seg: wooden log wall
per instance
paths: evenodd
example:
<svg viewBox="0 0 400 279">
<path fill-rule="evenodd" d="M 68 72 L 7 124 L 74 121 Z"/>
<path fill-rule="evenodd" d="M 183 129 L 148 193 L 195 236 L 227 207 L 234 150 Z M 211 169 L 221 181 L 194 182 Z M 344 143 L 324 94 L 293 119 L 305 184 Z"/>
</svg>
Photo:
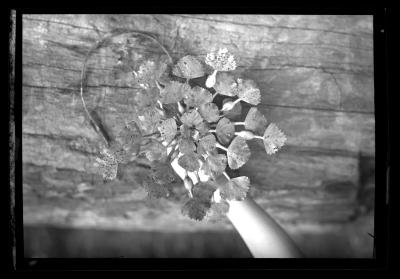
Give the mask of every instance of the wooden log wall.
<svg viewBox="0 0 400 279">
<path fill-rule="evenodd" d="M 155 201 L 147 199 L 143 190 L 132 181 L 117 181 L 104 186 L 93 164 L 96 153 L 96 144 L 100 139 L 86 119 L 79 97 L 80 72 L 85 54 L 99 40 L 114 30 L 121 29 L 146 31 L 158 37 L 175 59 L 187 54 L 203 57 L 208 52 L 223 46 L 229 48 L 238 59 L 237 75 L 253 79 L 262 91 L 262 102 L 258 107 L 269 121 L 277 123 L 288 137 L 287 145 L 274 156 L 268 156 L 256 142 L 251 143 L 252 157 L 241 171 L 252 180 L 252 196 L 287 229 L 306 251 L 309 247 L 304 240 L 310 235 L 322 235 L 328 231 L 340 232 L 343 227 L 350 228 L 342 238 L 348 256 L 369 256 L 372 252 L 372 240 L 366 233 L 373 233 L 373 211 L 375 136 L 372 16 L 226 15 L 27 15 L 23 16 L 23 161 L 24 185 L 24 221 L 28 224 L 54 224 L 72 227 L 116 228 L 126 230 L 170 231 L 233 230 L 228 221 L 216 224 L 194 222 L 180 215 L 180 204 L 176 201 L 165 200 Z M 109 48 L 104 47 L 90 59 L 88 69 L 90 73 L 85 97 L 89 107 L 96 107 L 112 135 L 116 133 L 124 123 L 124 119 L 134 118 L 133 102 L 137 89 L 123 79 L 116 79 L 113 70 L 118 56 Z M 161 51 L 154 46 L 147 45 L 153 55 L 160 55 Z"/>
</svg>

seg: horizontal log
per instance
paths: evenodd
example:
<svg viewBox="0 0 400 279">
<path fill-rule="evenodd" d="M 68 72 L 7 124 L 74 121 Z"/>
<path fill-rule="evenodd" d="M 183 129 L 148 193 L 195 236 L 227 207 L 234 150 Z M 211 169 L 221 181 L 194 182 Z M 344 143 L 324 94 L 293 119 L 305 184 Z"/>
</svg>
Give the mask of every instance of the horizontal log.
<svg viewBox="0 0 400 279">
<path fill-rule="evenodd" d="M 74 138 L 82 137 L 92 141 L 101 141 L 100 136 L 96 134 L 93 128 L 90 124 L 83 108 L 81 100 L 76 91 L 56 88 L 46 88 L 27 86 L 23 86 L 23 133 Z M 125 120 L 138 120 L 133 106 L 134 104 L 132 91 L 121 88 L 117 89 L 112 89 L 101 87 L 94 87 L 87 90 L 84 96 L 85 101 L 89 110 L 96 110 L 109 134 L 112 138 L 117 135 L 125 124 Z"/>
<path fill-rule="evenodd" d="M 46 223 L 65 226 L 111 228 L 113 223 L 117 223 L 117 228 L 122 230 L 131 229 L 135 230 L 140 229 L 158 230 L 164 228 L 169 231 L 207 229 L 223 230 L 232 229 L 231 225 L 225 217 L 215 227 L 212 222 L 207 221 L 197 224 L 180 216 L 180 208 L 187 199 L 186 191 L 180 182 L 173 186 L 174 197 L 155 200 L 147 198 L 146 192 L 135 181 L 117 180 L 105 184 L 99 175 L 95 175 L 73 169 L 58 167 L 41 166 L 33 163 L 24 163 L 23 177 L 24 185 L 24 218 L 25 224 Z M 294 186 L 287 186 L 281 189 L 265 187 L 259 184 L 253 184 L 250 195 L 255 199 L 257 203 L 283 225 L 291 226 L 304 223 L 324 224 L 349 222 L 355 215 L 355 211 L 360 207 L 355 198 L 357 189 L 353 184 L 337 182 L 335 188 L 330 185 L 312 189 L 308 187 Z M 173 225 L 178 219 L 180 224 L 179 229 Z"/>
<path fill-rule="evenodd" d="M 344 152 L 361 153 L 371 156 L 375 155 L 375 117 L 371 114 L 337 112 L 268 106 L 258 106 L 259 110 L 264 114 L 269 121 L 277 124 L 287 136 L 287 144 L 293 146 L 340 150 Z M 24 131 L 31 133 L 48 134 L 69 134 L 93 137 L 92 129 L 88 122 L 82 127 L 86 117 L 83 111 L 80 99 L 74 95 L 74 91 L 67 92 L 61 89 L 53 89 L 24 86 L 23 91 Z M 116 135 L 124 124 L 124 119 L 131 120 L 136 119 L 134 104 L 134 91 L 123 89 L 95 88 L 86 92 L 85 100 L 89 108 L 95 108 L 99 109 L 111 134 Z M 242 110 L 245 116 L 246 110 Z"/>
<path fill-rule="evenodd" d="M 274 155 L 267 155 L 263 149 L 253 142 L 249 145 L 252 152 L 249 160 L 240 170 L 241 174 L 249 176 L 252 181 L 261 187 L 269 189 L 276 189 L 295 186 L 306 187 L 322 187 L 333 182 L 344 183 L 349 183 L 354 186 L 358 185 L 359 180 L 358 157 L 341 155 L 335 156 L 331 153 L 317 152 L 297 152 L 297 147 L 290 150 L 283 149 Z"/>
<path fill-rule="evenodd" d="M 364 75 L 354 75 L 346 73 L 336 73 L 327 71 L 322 67 L 313 67 L 289 66 L 291 65 L 269 69 L 251 70 L 243 76 L 257 81 L 257 84 L 262 91 L 262 104 L 271 105 L 279 105 L 295 107 L 322 109 L 351 112 L 365 112 L 370 113 L 374 111 L 374 82 L 371 77 Z"/>
<path fill-rule="evenodd" d="M 236 21 L 230 16 L 228 21 L 225 16 L 143 15 L 128 16 L 98 15 L 85 16 L 65 15 L 29 15 L 24 18 L 24 57 L 34 58 L 36 54 L 48 57 L 38 64 L 44 64 L 59 57 L 72 56 L 72 61 L 64 59 L 62 68 L 76 70 L 77 58 L 83 55 L 92 43 L 108 32 L 118 28 L 147 31 L 158 35 L 177 59 L 182 53 L 203 56 L 213 48 L 224 46 L 233 47 L 240 66 L 239 71 L 258 82 L 263 95 L 263 103 L 349 111 L 374 112 L 373 81 L 372 25 L 369 17 L 329 17 L 330 21 L 322 17 L 309 16 L 299 17 L 279 17 L 279 21 L 273 16 L 246 16 L 248 24 Z M 110 69 L 114 63 L 111 52 L 106 49 L 100 51 L 95 63 L 98 69 Z M 350 22 L 354 29 L 348 30 L 345 24 Z M 274 21 L 273 25 L 263 24 Z M 333 21 L 339 26 L 331 26 Z"/>
<path fill-rule="evenodd" d="M 371 156 L 375 156 L 375 115 L 369 114 L 341 112 L 333 112 L 322 110 L 303 109 L 286 107 L 281 107 L 260 105 L 258 108 L 265 116 L 269 122 L 276 123 L 280 129 L 284 132 L 287 137 L 286 144 L 295 146 L 348 151 L 355 154 L 362 153 Z M 244 115 L 247 110 L 243 110 Z"/>
<path fill-rule="evenodd" d="M 250 177 L 252 183 L 266 189 L 284 189 L 287 187 L 322 187 L 334 183 L 346 183 L 351 185 L 351 187 L 356 187 L 359 182 L 358 157 L 334 156 L 320 152 L 309 153 L 303 152 L 300 157 L 296 151 L 283 151 L 273 156 L 266 155 L 265 152 L 252 146 L 252 154 L 250 160 L 240 169 L 241 173 Z M 98 155 L 98 146 L 95 141 L 85 140 L 82 138 L 63 138 L 24 133 L 23 136 L 23 162 L 44 166 L 49 166 L 55 168 L 62 168 L 71 169 L 92 174 L 99 174 L 99 169 L 94 166 L 95 159 Z"/>
</svg>

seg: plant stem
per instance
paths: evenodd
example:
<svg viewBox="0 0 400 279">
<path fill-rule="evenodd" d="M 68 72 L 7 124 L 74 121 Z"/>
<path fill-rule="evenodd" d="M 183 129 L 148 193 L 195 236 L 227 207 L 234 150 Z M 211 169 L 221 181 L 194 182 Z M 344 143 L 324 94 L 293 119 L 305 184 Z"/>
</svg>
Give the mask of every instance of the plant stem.
<svg viewBox="0 0 400 279">
<path fill-rule="evenodd" d="M 174 144 L 175 146 L 176 141 L 175 140 L 175 136 L 174 139 L 173 139 L 165 146 L 168 147 L 172 144 Z"/>
<path fill-rule="evenodd" d="M 229 150 L 227 148 L 218 143 L 216 143 L 215 147 L 216 145 L 216 147 L 221 149 L 227 152 Z"/>
<path fill-rule="evenodd" d="M 256 135 L 253 137 L 259 139 L 264 140 L 264 137 L 262 136 Z"/>
<path fill-rule="evenodd" d="M 142 136 L 143 138 L 147 138 L 151 137 L 155 135 L 159 135 L 161 134 L 157 131 L 150 134 L 147 134 Z"/>
<path fill-rule="evenodd" d="M 231 107 L 234 107 L 237 103 L 241 101 L 241 99 L 239 98 L 234 101 L 233 102 L 233 106 Z"/>
<path fill-rule="evenodd" d="M 207 132 L 214 133 L 216 133 L 216 130 L 215 129 L 211 129 Z"/>
<path fill-rule="evenodd" d="M 245 122 L 234 122 L 233 124 L 236 126 L 241 125 L 245 125 Z"/>
<path fill-rule="evenodd" d="M 192 187 L 193 189 L 193 184 L 194 184 L 191 178 L 189 177 L 187 171 L 185 177 L 183 180 L 185 189 L 188 191 L 190 199 L 191 198 L 193 198 Z"/>
<path fill-rule="evenodd" d="M 160 100 L 157 100 L 157 102 L 162 110 L 163 110 L 163 106 Z"/>
<path fill-rule="evenodd" d="M 215 97 L 220 93 L 217 92 L 213 94 L 212 97 L 212 101 L 213 101 Z"/>
<path fill-rule="evenodd" d="M 168 154 L 167 156 L 169 160 L 170 159 L 173 153 L 174 152 L 177 145 L 176 143 L 171 149 L 171 150 Z"/>
<path fill-rule="evenodd" d="M 198 173 L 198 171 L 195 171 L 194 173 L 196 177 L 196 178 L 198 181 L 199 183 L 200 181 L 200 177 Z"/>
<path fill-rule="evenodd" d="M 90 114 L 87 108 L 85 101 L 83 97 L 84 86 L 84 82 L 86 77 L 86 73 L 87 63 L 89 59 L 94 52 L 102 47 L 114 37 L 125 34 L 134 34 L 143 36 L 148 38 L 154 41 L 158 44 L 168 57 L 171 64 L 173 63 L 173 59 L 167 49 L 154 37 L 144 32 L 136 30 L 123 30 L 118 32 L 112 33 L 104 37 L 93 45 L 87 52 L 83 62 L 80 78 L 80 98 L 82 102 L 84 110 L 87 116 L 95 129 L 96 132 L 100 135 L 107 145 L 109 144 L 106 138 Z"/>
<path fill-rule="evenodd" d="M 223 174 L 229 181 L 230 179 L 230 178 L 228 174 L 224 171 Z"/>
<path fill-rule="evenodd" d="M 210 88 L 214 86 L 216 81 L 216 75 L 218 71 L 217 70 L 213 70 L 215 71 L 209 76 L 208 77 L 205 84 L 207 88 Z"/>
<path fill-rule="evenodd" d="M 178 109 L 179 113 L 183 114 L 185 111 L 185 110 L 180 102 L 180 101 L 177 102 L 178 106 Z"/>
</svg>

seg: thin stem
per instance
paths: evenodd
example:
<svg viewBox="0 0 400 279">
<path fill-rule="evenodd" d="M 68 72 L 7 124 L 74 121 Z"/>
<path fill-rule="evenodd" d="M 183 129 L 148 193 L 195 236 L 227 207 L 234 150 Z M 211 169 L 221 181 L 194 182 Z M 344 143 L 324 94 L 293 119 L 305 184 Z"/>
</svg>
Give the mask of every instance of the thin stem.
<svg viewBox="0 0 400 279">
<path fill-rule="evenodd" d="M 155 111 L 156 109 L 160 115 L 165 117 L 165 111 L 162 109 L 155 107 Z"/>
<path fill-rule="evenodd" d="M 185 189 L 188 191 L 190 199 L 191 198 L 193 198 L 192 187 L 193 189 L 193 184 L 194 184 L 192 180 L 189 176 L 186 170 L 185 176 L 183 180 Z"/>
<path fill-rule="evenodd" d="M 216 133 L 216 130 L 212 129 L 211 128 L 208 132 L 212 133 Z"/>
<path fill-rule="evenodd" d="M 180 102 L 180 101 L 177 102 L 178 106 L 178 109 L 179 113 L 183 114 L 185 111 L 185 110 Z"/>
<path fill-rule="evenodd" d="M 216 147 L 221 149 L 227 152 L 229 150 L 227 148 L 218 143 L 216 143 L 215 147 L 216 145 Z"/>
<path fill-rule="evenodd" d="M 161 91 L 163 90 L 163 88 L 160 83 L 156 80 L 155 82 L 158 89 Z"/>
<path fill-rule="evenodd" d="M 199 177 L 198 171 L 195 171 L 194 173 L 198 182 L 202 182 L 200 180 L 200 175 Z"/>
<path fill-rule="evenodd" d="M 174 152 L 177 145 L 177 144 L 173 146 L 171 150 L 168 154 L 167 156 L 168 160 L 172 159 L 172 155 Z"/>
<path fill-rule="evenodd" d="M 102 138 L 107 145 L 109 144 L 107 140 L 95 121 L 90 114 L 87 108 L 86 103 L 83 97 L 84 85 L 84 81 L 86 77 L 86 73 L 87 63 L 92 54 L 97 50 L 104 46 L 106 42 L 111 40 L 114 37 L 125 34 L 134 34 L 141 35 L 150 39 L 154 41 L 158 44 L 168 57 L 171 64 L 173 63 L 173 59 L 168 51 L 157 39 L 150 35 L 144 32 L 133 30 L 124 30 L 126 31 L 117 32 L 113 34 L 106 36 L 91 47 L 86 54 L 81 71 L 80 80 L 80 98 L 82 102 L 84 110 L 86 114 L 96 131 Z"/>
<path fill-rule="evenodd" d="M 234 101 L 233 100 L 232 108 L 239 102 L 242 100 L 239 98 L 237 99 Z"/>
<path fill-rule="evenodd" d="M 175 146 L 176 141 L 175 140 L 175 136 L 174 139 L 173 139 L 165 146 L 168 147 L 172 144 L 174 144 Z"/>
<path fill-rule="evenodd" d="M 172 161 L 176 160 L 175 159 L 179 154 L 180 153 L 178 149 L 177 150 L 178 146 L 177 144 L 173 149 L 173 152 L 169 153 L 172 154 L 172 155 L 168 157 L 168 161 L 172 162 Z"/>
<path fill-rule="evenodd" d="M 255 138 L 259 139 L 264 140 L 264 137 L 263 136 L 255 135 L 254 134 L 254 138 Z"/>
<path fill-rule="evenodd" d="M 228 174 L 224 171 L 223 174 L 229 181 L 231 179 Z"/>
<path fill-rule="evenodd" d="M 233 124 L 236 126 L 243 125 L 245 125 L 245 122 L 234 122 Z"/>
<path fill-rule="evenodd" d="M 157 102 L 162 110 L 163 110 L 163 106 L 160 100 L 157 100 Z"/>
<path fill-rule="evenodd" d="M 212 97 L 212 101 L 213 101 L 215 97 L 220 93 L 217 92 L 213 94 Z"/>
<path fill-rule="evenodd" d="M 217 70 L 213 70 L 215 71 L 209 76 L 208 77 L 205 84 L 207 88 L 210 88 L 214 86 L 216 81 L 216 75 L 218 71 Z"/>
<path fill-rule="evenodd" d="M 156 131 L 157 132 L 154 132 L 150 134 L 142 135 L 143 138 L 147 138 L 151 137 L 155 135 L 160 135 L 160 132 Z"/>
</svg>

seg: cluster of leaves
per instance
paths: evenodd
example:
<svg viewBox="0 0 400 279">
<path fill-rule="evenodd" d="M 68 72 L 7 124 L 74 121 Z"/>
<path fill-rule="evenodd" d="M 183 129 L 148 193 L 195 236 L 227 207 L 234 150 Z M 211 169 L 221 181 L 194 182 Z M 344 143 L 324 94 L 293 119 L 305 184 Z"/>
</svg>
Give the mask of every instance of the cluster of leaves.
<svg viewBox="0 0 400 279">
<path fill-rule="evenodd" d="M 228 72 L 236 69 L 235 57 L 224 48 L 207 55 L 206 60 L 202 61 L 196 57 L 188 55 L 179 59 L 174 66 L 162 61 L 145 61 L 134 73 L 133 77 L 141 89 L 135 96 L 135 104 L 138 117 L 137 122 L 128 123 L 112 146 L 102 152 L 102 157 L 97 160 L 102 169 L 104 180 L 113 180 L 116 176 L 118 164 L 143 156 L 162 172 L 170 173 L 172 160 L 177 160 L 178 165 L 185 170 L 186 175 L 184 184 L 191 198 L 183 205 L 182 213 L 198 221 L 207 216 L 222 216 L 229 208 L 228 201 L 245 199 L 250 187 L 250 179 L 245 176 L 230 178 L 225 169 L 240 169 L 249 159 L 251 155 L 247 140 L 263 140 L 267 154 L 275 154 L 284 144 L 287 138 L 274 123 L 269 123 L 256 107 L 261 101 L 260 91 L 252 80 L 236 78 Z M 171 176 L 165 177 L 157 171 L 158 175 L 151 175 L 142 181 L 149 193 L 157 197 L 165 197 L 167 192 L 162 187 L 171 183 Z M 235 122 L 242 113 L 240 101 L 252 105 L 243 122 Z M 189 86 L 189 80 L 206 76 L 209 82 L 203 86 Z M 213 101 L 217 94 L 225 96 L 221 109 Z M 214 201 L 214 194 L 217 189 L 222 199 L 218 202 Z M 193 174 L 199 179 L 196 185 L 190 179 L 188 174 Z M 207 74 L 205 63 L 214 69 L 213 74 Z M 239 125 L 245 127 L 240 131 L 235 130 Z M 174 77 L 178 77 L 187 82 L 177 81 Z M 200 176 L 207 177 L 206 181 L 201 181 Z M 210 90 L 211 83 L 213 91 Z"/>
</svg>

